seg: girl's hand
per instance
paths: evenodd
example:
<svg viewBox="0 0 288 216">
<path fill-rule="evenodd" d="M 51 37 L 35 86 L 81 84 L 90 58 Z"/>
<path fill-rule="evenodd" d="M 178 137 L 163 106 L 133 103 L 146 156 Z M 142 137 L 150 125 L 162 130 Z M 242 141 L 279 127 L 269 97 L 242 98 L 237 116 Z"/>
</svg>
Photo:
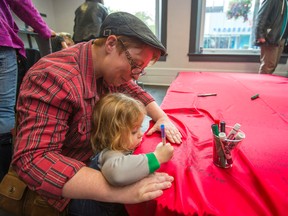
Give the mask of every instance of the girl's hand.
<svg viewBox="0 0 288 216">
<path fill-rule="evenodd" d="M 167 162 L 172 158 L 174 152 L 174 148 L 173 147 L 170 143 L 166 143 L 164 146 L 162 142 L 158 144 L 154 152 L 155 155 L 157 159 L 160 164 Z"/>
</svg>

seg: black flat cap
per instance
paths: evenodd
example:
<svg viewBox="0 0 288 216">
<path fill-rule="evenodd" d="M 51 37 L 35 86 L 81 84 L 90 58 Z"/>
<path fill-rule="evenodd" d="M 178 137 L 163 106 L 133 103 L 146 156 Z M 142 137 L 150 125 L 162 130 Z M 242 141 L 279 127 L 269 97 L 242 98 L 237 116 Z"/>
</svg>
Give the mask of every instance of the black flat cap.
<svg viewBox="0 0 288 216">
<path fill-rule="evenodd" d="M 165 55 L 166 54 L 166 50 L 164 46 L 163 45 L 149 28 L 144 22 L 135 16 L 129 13 L 125 12 L 116 12 L 108 15 L 101 26 L 99 36 L 96 38 L 107 37 L 110 35 L 115 35 L 120 36 L 120 35 L 136 37 L 144 43 L 145 43 L 160 50 L 161 50 L 161 55 Z"/>
</svg>

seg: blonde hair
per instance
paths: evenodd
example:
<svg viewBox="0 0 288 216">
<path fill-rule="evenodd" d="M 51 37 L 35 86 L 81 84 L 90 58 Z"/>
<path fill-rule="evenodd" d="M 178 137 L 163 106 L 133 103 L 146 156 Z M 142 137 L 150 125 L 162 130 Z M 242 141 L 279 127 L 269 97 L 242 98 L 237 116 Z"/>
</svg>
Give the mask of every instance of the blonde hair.
<svg viewBox="0 0 288 216">
<path fill-rule="evenodd" d="M 160 50 L 149 45 L 144 43 L 137 38 L 136 37 L 118 36 L 116 37 L 123 41 L 124 45 L 128 48 L 132 47 L 133 48 L 138 48 L 142 49 L 145 47 L 150 47 L 153 51 L 153 55 L 151 61 L 152 65 L 153 64 L 159 59 L 161 55 L 161 51 Z M 106 37 L 102 38 L 99 38 L 94 40 L 93 44 L 97 45 L 95 46 L 100 46 L 104 45 L 107 39 Z M 117 48 L 120 54 L 124 51 L 123 46 L 120 44 L 122 43 L 117 43 Z"/>
<path fill-rule="evenodd" d="M 64 38 L 65 42 L 66 42 L 67 46 L 71 46 L 75 44 L 70 33 L 64 32 L 60 32 L 56 34 Z"/>
<path fill-rule="evenodd" d="M 134 99 L 121 93 L 113 93 L 105 96 L 98 101 L 95 106 L 93 110 L 92 122 L 91 131 L 91 138 L 92 148 L 95 153 L 107 148 L 111 150 L 128 150 L 128 147 L 132 140 L 130 140 L 130 135 L 136 127 L 141 127 L 142 122 L 146 113 L 144 105 L 141 102 Z"/>
</svg>

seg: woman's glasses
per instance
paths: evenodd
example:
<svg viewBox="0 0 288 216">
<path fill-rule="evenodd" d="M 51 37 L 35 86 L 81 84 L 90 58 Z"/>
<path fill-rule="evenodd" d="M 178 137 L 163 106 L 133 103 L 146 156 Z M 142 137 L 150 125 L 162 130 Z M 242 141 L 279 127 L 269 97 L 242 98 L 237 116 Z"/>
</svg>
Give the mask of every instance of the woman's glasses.
<svg viewBox="0 0 288 216">
<path fill-rule="evenodd" d="M 127 48 L 121 39 L 118 38 L 118 40 L 121 44 L 123 47 L 125 54 L 126 57 L 131 67 L 131 75 L 132 77 L 137 76 L 142 76 L 146 74 L 144 70 L 145 69 L 143 69 L 135 63 L 135 62 L 132 57 Z"/>
</svg>

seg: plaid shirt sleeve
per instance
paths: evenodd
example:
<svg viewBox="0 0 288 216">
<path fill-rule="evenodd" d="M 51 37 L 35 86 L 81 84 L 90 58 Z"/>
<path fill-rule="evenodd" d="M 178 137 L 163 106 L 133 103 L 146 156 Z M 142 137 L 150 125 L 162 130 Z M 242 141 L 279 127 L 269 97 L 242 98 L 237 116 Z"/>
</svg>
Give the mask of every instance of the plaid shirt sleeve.
<svg viewBox="0 0 288 216">
<path fill-rule="evenodd" d="M 155 101 L 153 97 L 147 92 L 140 87 L 140 86 L 135 83 L 136 82 L 132 80 L 124 84 L 122 84 L 119 88 L 118 86 L 117 91 L 122 93 L 127 94 L 136 99 L 140 101 L 146 106 L 150 103 L 154 101 Z M 115 90 L 113 91 L 112 89 L 112 92 L 115 92 Z"/>
<path fill-rule="evenodd" d="M 63 53 L 50 55 L 44 58 L 34 65 L 24 78 L 21 87 L 17 105 L 18 121 L 17 134 L 12 164 L 19 175 L 27 184 L 31 189 L 36 191 L 49 201 L 49 203 L 60 211 L 68 204 L 69 200 L 62 197 L 62 189 L 66 182 L 76 174 L 78 170 L 84 166 L 89 160 L 93 153 L 89 139 L 90 135 L 90 125 L 92 108 L 95 103 L 94 97 L 88 98 L 83 98 L 83 77 L 80 73 L 75 59 L 68 56 L 73 54 L 72 48 L 65 58 L 61 59 L 54 55 L 63 55 Z"/>
</svg>

